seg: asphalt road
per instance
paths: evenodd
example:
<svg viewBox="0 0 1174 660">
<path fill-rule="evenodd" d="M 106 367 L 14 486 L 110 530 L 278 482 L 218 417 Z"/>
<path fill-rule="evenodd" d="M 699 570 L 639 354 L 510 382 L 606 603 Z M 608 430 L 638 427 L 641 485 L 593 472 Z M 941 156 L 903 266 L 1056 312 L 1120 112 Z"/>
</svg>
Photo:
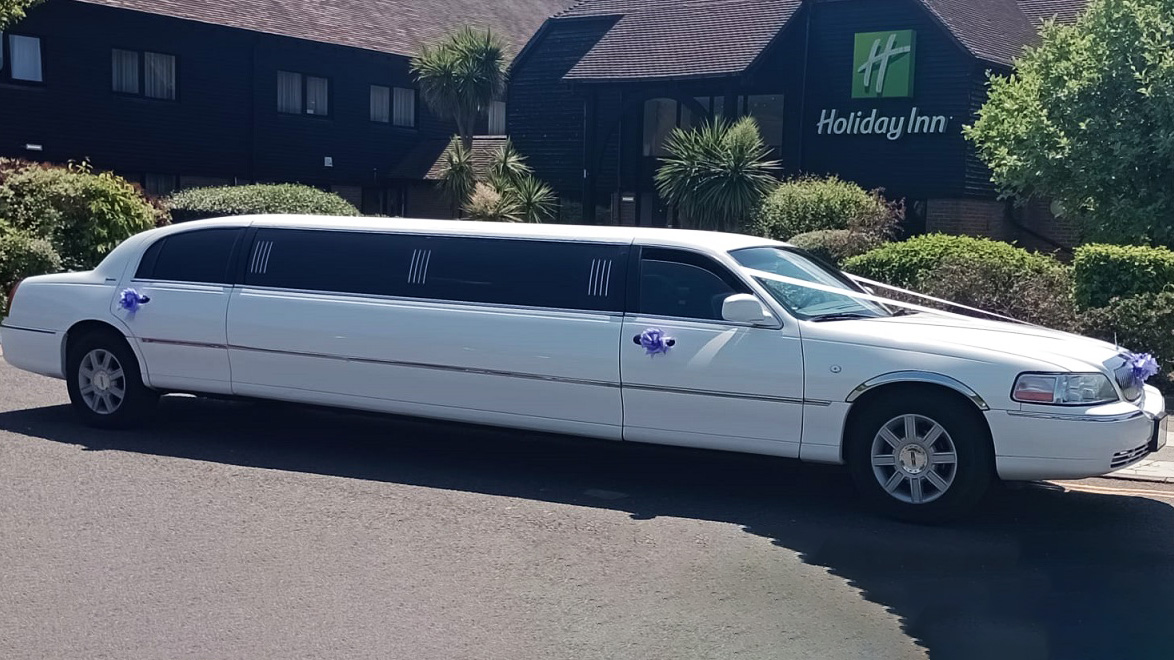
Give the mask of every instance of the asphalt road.
<svg viewBox="0 0 1174 660">
<path fill-rule="evenodd" d="M 65 405 L 64 384 L 0 366 L 0 658 L 386 658 L 425 659 L 948 658 L 1174 658 L 1170 620 L 1174 594 L 1174 488 L 1151 484 L 1098 481 L 1063 486 L 1038 484 L 999 491 L 979 515 L 953 527 L 923 528 L 876 518 L 863 511 L 842 470 L 775 459 L 565 438 L 265 405 L 167 397 L 155 424 L 138 432 L 101 432 L 80 428 Z"/>
</svg>

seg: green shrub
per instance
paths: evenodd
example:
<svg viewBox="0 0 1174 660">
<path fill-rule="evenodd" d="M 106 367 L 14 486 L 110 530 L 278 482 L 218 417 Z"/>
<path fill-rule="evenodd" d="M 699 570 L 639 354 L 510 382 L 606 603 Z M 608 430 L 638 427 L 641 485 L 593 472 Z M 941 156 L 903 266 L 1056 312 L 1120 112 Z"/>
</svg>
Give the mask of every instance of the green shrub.
<svg viewBox="0 0 1174 660">
<path fill-rule="evenodd" d="M 1025 268 L 1019 261 L 991 259 L 971 254 L 953 254 L 945 257 L 933 268 L 923 273 L 915 289 L 922 293 L 990 312 L 1059 330 L 1072 332 L 1079 329 L 1076 310 L 1072 297 L 1072 270 L 1058 262 L 1049 267 Z M 943 305 L 947 311 L 960 311 Z"/>
<path fill-rule="evenodd" d="M 61 167 L 6 161 L 0 171 L 0 214 L 16 229 L 49 241 L 58 253 L 65 268 L 84 269 L 93 267 L 114 247 L 130 236 L 157 226 L 158 212 L 144 197 L 136 186 L 109 172 L 93 173 L 86 164 Z"/>
<path fill-rule="evenodd" d="M 973 257 L 973 263 L 1002 264 L 1024 274 L 1049 272 L 1062 266 L 1057 260 L 1049 256 L 1028 251 L 1010 244 L 989 239 L 939 234 L 927 234 L 901 242 L 886 244 L 863 255 L 851 258 L 844 263 L 844 269 L 857 275 L 905 288 L 915 288 L 921 284 L 925 274 L 935 269 L 948 257 L 963 256 Z"/>
<path fill-rule="evenodd" d="M 352 216 L 360 215 L 358 209 L 337 195 L 299 184 L 258 184 L 254 185 L 195 188 L 177 192 L 167 203 L 174 221 L 178 222 L 225 216 L 260 214 L 298 214 Z"/>
<path fill-rule="evenodd" d="M 1174 394 L 1174 308 L 1174 291 L 1165 291 L 1158 293 L 1147 293 L 1131 297 L 1114 299 L 1105 307 L 1086 310 L 1081 317 L 1081 329 L 1082 333 L 1110 342 L 1118 343 L 1123 347 L 1136 352 L 1153 354 L 1161 366 L 1162 372 L 1150 382 L 1167 394 Z"/>
<path fill-rule="evenodd" d="M 806 250 L 832 264 L 839 266 L 849 258 L 863 254 L 880 246 L 883 242 L 882 238 L 874 234 L 843 229 L 834 229 L 809 232 L 794 236 L 788 241 L 793 245 Z"/>
<path fill-rule="evenodd" d="M 60 257 L 49 241 L 34 236 L 27 232 L 14 230 L 0 222 L 0 312 L 6 312 L 3 308 L 6 303 L 6 293 L 13 284 L 24 277 L 61 271 L 62 262 Z"/>
<path fill-rule="evenodd" d="M 823 230 L 852 230 L 889 237 L 904 214 L 901 205 L 888 203 L 878 191 L 869 192 L 857 185 L 834 177 L 824 178 L 804 177 L 780 183 L 765 199 L 758 210 L 755 219 L 755 234 L 777 240 L 787 240 L 796 235 Z"/>
<path fill-rule="evenodd" d="M 1074 260 L 1076 302 L 1083 308 L 1106 306 L 1114 297 L 1128 297 L 1144 293 L 1157 293 L 1174 283 L 1174 252 L 1164 248 L 1094 244 L 1077 248 Z"/>
</svg>

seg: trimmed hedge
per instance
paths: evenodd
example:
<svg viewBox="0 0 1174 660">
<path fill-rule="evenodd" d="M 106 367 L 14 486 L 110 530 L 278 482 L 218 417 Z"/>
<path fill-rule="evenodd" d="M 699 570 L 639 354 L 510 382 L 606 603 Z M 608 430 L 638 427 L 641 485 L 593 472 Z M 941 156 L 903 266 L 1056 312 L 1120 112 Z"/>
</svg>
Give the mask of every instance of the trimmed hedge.
<svg viewBox="0 0 1174 660">
<path fill-rule="evenodd" d="M 254 185 L 195 188 L 177 192 L 167 202 L 173 221 L 179 222 L 227 216 L 259 214 L 293 214 L 355 216 L 360 214 L 358 209 L 337 195 L 299 184 L 254 184 Z"/>
<path fill-rule="evenodd" d="M 156 226 L 159 219 L 158 211 L 141 193 L 137 186 L 109 172 L 93 173 L 86 164 L 61 167 L 14 161 L 0 162 L 0 215 L 15 229 L 49 241 L 60 256 L 63 268 L 72 269 L 91 269 L 111 250 L 128 237 Z"/>
<path fill-rule="evenodd" d="M 1157 359 L 1162 369 L 1161 373 L 1149 382 L 1168 395 L 1174 393 L 1174 337 L 1174 291 L 1166 291 L 1159 293 L 1147 293 L 1125 298 L 1114 299 L 1105 307 L 1086 310 L 1081 317 L 1082 333 L 1110 342 L 1116 342 L 1130 350 L 1150 353 Z"/>
<path fill-rule="evenodd" d="M 902 214 L 901 206 L 888 203 L 878 192 L 868 192 L 856 184 L 833 177 L 826 178 L 804 177 L 780 183 L 764 200 L 754 218 L 754 234 L 777 240 L 787 240 L 797 235 L 822 230 L 852 230 L 884 236 L 891 235 Z"/>
<path fill-rule="evenodd" d="M 1124 298 L 1142 294 L 1159 292 L 1174 284 L 1174 251 L 1163 248 L 1093 244 L 1076 248 L 1074 262 L 1074 288 L 1077 304 L 1083 308 L 1102 307 L 1108 305 L 1113 298 Z"/>
<path fill-rule="evenodd" d="M 926 274 L 939 267 L 946 258 L 966 257 L 977 263 L 998 264 L 1023 274 L 1048 273 L 1065 267 L 1050 256 L 1028 251 L 1010 244 L 989 239 L 939 234 L 927 234 L 901 242 L 886 244 L 865 254 L 847 260 L 843 266 L 845 270 L 860 276 L 904 288 L 918 288 Z"/>
<path fill-rule="evenodd" d="M 1062 265 L 1038 269 L 1030 268 L 1025 269 L 1015 260 L 997 260 L 969 254 L 948 255 L 934 268 L 924 273 L 915 289 L 920 292 L 957 303 L 1063 331 L 1072 332 L 1078 330 L 1077 313 L 1072 298 L 1072 269 Z"/>
<path fill-rule="evenodd" d="M 808 251 L 830 263 L 838 266 L 848 259 L 865 253 L 880 246 L 883 242 L 882 238 L 873 234 L 852 231 L 845 229 L 834 229 L 809 232 L 794 236 L 789 241 L 792 245 Z"/>
</svg>

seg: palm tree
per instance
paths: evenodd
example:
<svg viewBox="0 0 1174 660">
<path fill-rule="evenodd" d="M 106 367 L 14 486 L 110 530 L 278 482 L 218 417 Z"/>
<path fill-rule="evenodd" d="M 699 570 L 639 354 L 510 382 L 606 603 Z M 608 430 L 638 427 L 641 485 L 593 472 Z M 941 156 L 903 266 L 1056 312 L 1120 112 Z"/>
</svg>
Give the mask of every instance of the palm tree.
<svg viewBox="0 0 1174 660">
<path fill-rule="evenodd" d="M 553 218 L 557 202 L 556 196 L 551 188 L 534 177 L 527 174 L 511 184 L 505 193 L 517 204 L 520 222 L 540 223 Z"/>
<path fill-rule="evenodd" d="M 477 120 L 494 100 L 500 97 L 505 89 L 507 63 L 504 44 L 489 29 L 483 32 L 465 27 L 436 44 L 422 48 L 420 54 L 411 60 L 411 69 L 418 81 L 423 99 L 430 109 L 440 117 L 454 120 L 462 143 L 466 149 L 470 149 Z"/>
<path fill-rule="evenodd" d="M 655 176 L 658 191 L 664 200 L 676 206 L 689 226 L 700 229 L 735 231 L 743 227 L 763 198 L 777 182 L 772 172 L 778 169 L 779 161 L 768 160 L 770 152 L 763 142 L 756 123 L 752 117 L 746 117 L 733 124 L 720 118 L 691 130 L 676 128 L 664 144 L 668 154 Z"/>
<path fill-rule="evenodd" d="M 460 209 L 466 203 L 473 192 L 477 182 L 471 150 L 465 147 L 460 139 L 454 137 L 444 153 L 439 185 L 441 189 L 453 204 L 454 209 Z"/>
</svg>

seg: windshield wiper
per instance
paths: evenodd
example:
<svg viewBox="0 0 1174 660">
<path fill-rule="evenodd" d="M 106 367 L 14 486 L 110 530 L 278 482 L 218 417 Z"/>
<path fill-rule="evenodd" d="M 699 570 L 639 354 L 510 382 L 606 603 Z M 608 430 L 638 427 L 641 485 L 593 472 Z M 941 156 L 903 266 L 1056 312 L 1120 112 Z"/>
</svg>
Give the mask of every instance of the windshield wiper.
<svg viewBox="0 0 1174 660">
<path fill-rule="evenodd" d="M 819 322 L 858 319 L 866 319 L 877 318 L 873 315 L 856 312 L 838 312 L 836 313 L 828 313 L 814 316 L 809 319 L 814 322 Z"/>
</svg>

